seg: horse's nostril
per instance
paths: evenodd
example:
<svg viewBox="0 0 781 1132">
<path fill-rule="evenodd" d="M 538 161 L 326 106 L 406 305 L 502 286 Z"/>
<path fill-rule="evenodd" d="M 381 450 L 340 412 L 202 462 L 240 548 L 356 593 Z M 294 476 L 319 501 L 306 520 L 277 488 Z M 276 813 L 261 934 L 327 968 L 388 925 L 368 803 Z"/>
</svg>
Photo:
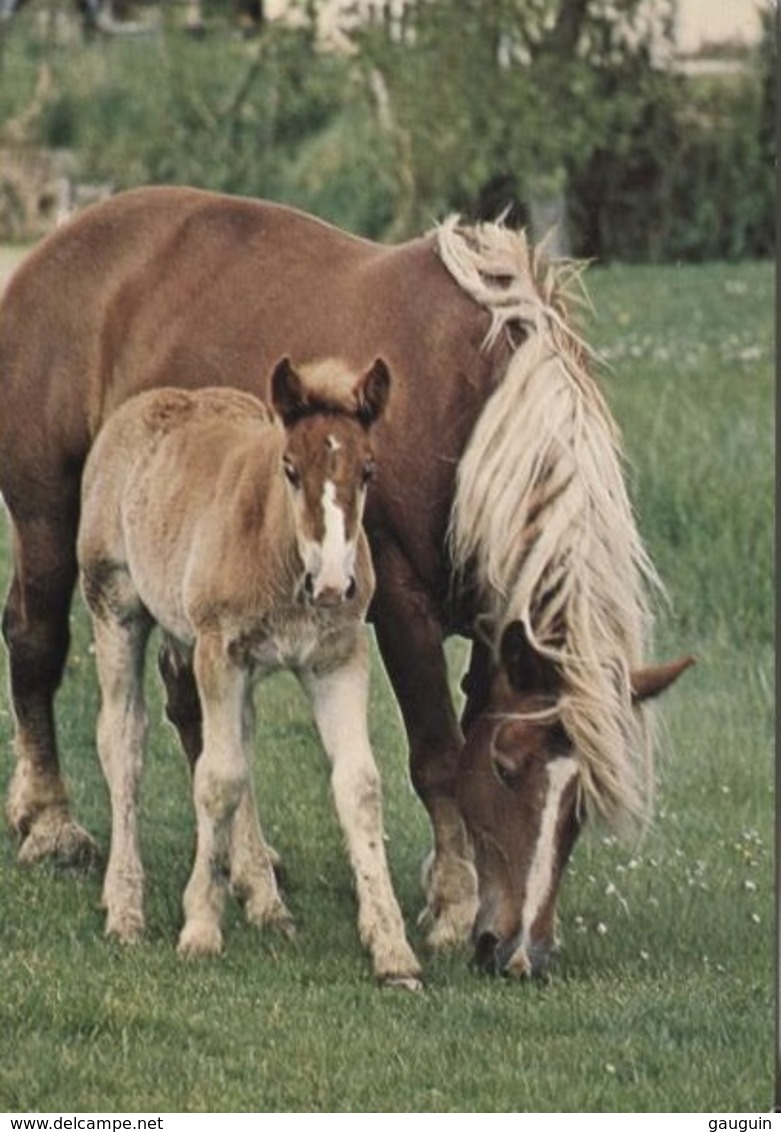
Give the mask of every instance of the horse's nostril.
<svg viewBox="0 0 781 1132">
<path fill-rule="evenodd" d="M 306 572 L 304 579 L 304 588 L 307 594 L 311 596 L 314 594 L 314 581 L 313 576 L 310 572 Z"/>
<path fill-rule="evenodd" d="M 345 596 L 346 600 L 351 600 L 355 595 L 357 587 L 355 578 L 351 576 L 345 592 Z"/>
</svg>

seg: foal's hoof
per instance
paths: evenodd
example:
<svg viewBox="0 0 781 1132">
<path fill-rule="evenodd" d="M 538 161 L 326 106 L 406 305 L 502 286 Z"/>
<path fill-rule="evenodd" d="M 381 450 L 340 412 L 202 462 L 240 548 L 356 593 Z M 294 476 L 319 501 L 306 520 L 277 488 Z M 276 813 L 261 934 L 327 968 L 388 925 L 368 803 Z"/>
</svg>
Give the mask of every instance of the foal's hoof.
<svg viewBox="0 0 781 1132">
<path fill-rule="evenodd" d="M 133 914 L 108 916 L 104 935 L 109 939 L 123 945 L 134 945 L 142 941 L 144 933 L 144 920 Z"/>
<path fill-rule="evenodd" d="M 411 992 L 420 992 L 425 988 L 422 979 L 415 975 L 387 975 L 379 979 L 379 984 L 381 987 L 396 988 Z"/>
<path fill-rule="evenodd" d="M 69 817 L 44 812 L 33 821 L 23 839 L 18 852 L 18 860 L 21 865 L 32 865 L 49 858 L 54 859 L 57 863 L 68 866 L 89 866 L 99 862 L 100 854 L 96 843 L 89 833 Z"/>
<path fill-rule="evenodd" d="M 284 935 L 287 940 L 291 941 L 295 940 L 297 932 L 295 921 L 286 908 L 284 913 L 275 917 L 268 921 L 269 925 L 275 930 Z"/>
<path fill-rule="evenodd" d="M 178 953 L 185 958 L 205 958 L 217 956 L 221 953 L 223 945 L 221 929 L 217 926 L 200 923 L 186 924 L 180 935 L 177 948 Z"/>
<path fill-rule="evenodd" d="M 256 891 L 245 898 L 244 905 L 245 916 L 249 924 L 262 928 L 267 927 L 280 932 L 289 939 L 294 939 L 296 932 L 295 922 L 292 915 L 282 900 L 276 894 L 270 895 L 263 891 Z"/>
</svg>

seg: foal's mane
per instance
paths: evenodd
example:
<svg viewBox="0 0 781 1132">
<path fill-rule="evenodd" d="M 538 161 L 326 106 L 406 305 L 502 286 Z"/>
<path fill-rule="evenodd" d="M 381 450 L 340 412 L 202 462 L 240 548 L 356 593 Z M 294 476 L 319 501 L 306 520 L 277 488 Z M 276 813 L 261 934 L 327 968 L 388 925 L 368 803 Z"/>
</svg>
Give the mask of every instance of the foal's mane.
<svg viewBox="0 0 781 1132">
<path fill-rule="evenodd" d="M 645 721 L 631 703 L 630 672 L 641 664 L 651 623 L 648 589 L 659 581 L 640 539 L 625 486 L 619 432 L 589 368 L 590 351 L 573 327 L 569 309 L 580 280 L 580 267 L 564 260 L 554 265 L 520 233 L 495 222 L 465 227 L 453 216 L 436 230 L 436 248 L 449 273 L 493 318 L 484 346 L 487 350 L 504 337 L 511 350 L 510 359 L 480 415 L 459 464 L 449 541 L 456 574 L 477 587 L 490 641 L 495 649 L 506 624 L 520 618 L 534 647 L 557 664 L 564 685 L 558 711 L 580 759 L 581 797 L 587 808 L 615 824 L 625 814 L 643 818 L 651 809 L 652 746 Z"/>
<path fill-rule="evenodd" d="M 356 415 L 357 409 L 353 388 L 357 375 L 353 374 L 345 362 L 338 358 L 328 357 L 300 366 L 300 372 L 306 383 L 306 403 L 302 410 L 302 415 L 331 415 L 352 417 Z"/>
</svg>

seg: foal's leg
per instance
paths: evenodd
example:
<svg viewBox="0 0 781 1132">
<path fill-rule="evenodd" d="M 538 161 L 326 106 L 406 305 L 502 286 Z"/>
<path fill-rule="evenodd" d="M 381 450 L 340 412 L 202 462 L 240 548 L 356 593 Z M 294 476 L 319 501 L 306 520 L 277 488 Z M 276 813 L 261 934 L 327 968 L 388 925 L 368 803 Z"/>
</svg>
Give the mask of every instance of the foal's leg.
<svg viewBox="0 0 781 1132">
<path fill-rule="evenodd" d="M 230 843 L 230 871 L 231 889 L 244 906 L 247 919 L 254 924 L 276 924 L 289 934 L 292 930 L 292 919 L 279 894 L 275 873 L 280 864 L 278 856 L 265 841 L 260 828 L 250 774 L 247 789 L 242 796 L 233 819 Z M 165 684 L 167 697 L 166 714 L 178 733 L 193 775 L 203 746 L 203 723 L 200 699 L 193 669 L 192 652 L 168 638 L 161 647 L 159 655 L 159 668 Z M 254 716 L 251 697 L 248 691 L 242 725 L 242 734 L 247 764 L 251 766 L 254 743 Z"/>
<path fill-rule="evenodd" d="M 450 693 L 442 630 L 428 594 L 403 557 L 390 547 L 375 555 L 377 586 L 372 614 L 382 657 L 402 713 L 410 747 L 410 769 L 415 789 L 428 811 L 434 839 L 433 852 L 424 864 L 425 909 L 422 917 L 428 925 L 427 942 L 434 949 L 463 943 L 469 938 L 477 910 L 477 881 L 469 840 L 455 800 L 455 783 L 463 740 Z"/>
<path fill-rule="evenodd" d="M 248 673 L 230 660 L 220 633 L 203 634 L 195 645 L 194 668 L 203 710 L 203 749 L 197 761 L 194 774 L 194 796 L 197 830 L 197 842 L 194 866 L 184 894 L 185 921 L 179 940 L 179 952 L 191 956 L 218 954 L 222 948 L 221 920 L 230 865 L 231 827 L 242 796 L 248 793 L 249 773 L 243 735 L 243 718 L 249 687 Z"/>
<path fill-rule="evenodd" d="M 127 606 L 115 617 L 105 605 L 93 605 L 93 626 L 97 671 L 101 694 L 101 704 L 97 727 L 98 752 L 110 793 L 112 816 L 110 853 L 104 881 L 102 902 L 107 911 L 106 934 L 127 943 L 140 938 L 144 928 L 143 899 L 143 872 L 138 843 L 137 813 L 138 789 L 142 768 L 147 726 L 143 687 L 144 654 L 153 622 L 137 601 L 135 613 L 128 615 Z M 129 598 L 133 597 L 130 580 L 117 574 L 112 587 L 114 597 L 118 596 L 121 584 Z"/>
<path fill-rule="evenodd" d="M 371 954 L 375 976 L 384 983 L 404 985 L 414 989 L 420 986 L 420 966 L 406 938 L 403 920 L 391 883 L 384 847 L 380 781 L 370 745 L 367 726 L 369 661 L 365 633 L 360 631 L 357 650 L 347 664 L 325 674 L 303 673 L 302 679 L 309 693 L 321 738 L 332 767 L 331 785 L 338 818 L 345 836 L 357 888 L 360 938 Z"/>
<path fill-rule="evenodd" d="M 6 808 L 9 823 L 20 839 L 19 862 L 31 863 L 49 855 L 68 863 L 94 858 L 98 853 L 92 837 L 72 819 L 60 771 L 54 716 L 54 697 L 62 678 L 70 640 L 68 620 L 76 574 L 75 547 L 78 512 L 78 483 L 64 483 L 51 511 L 29 515 L 30 499 L 17 500 L 7 484 L 1 484 L 12 520 L 13 574 L 1 624 L 9 655 L 10 688 L 15 719 L 16 768 L 9 788 Z"/>
<path fill-rule="evenodd" d="M 230 882 L 232 892 L 243 904 L 248 922 L 261 926 L 266 925 L 276 926 L 289 936 L 294 935 L 294 920 L 281 897 L 277 885 L 276 870 L 279 866 L 279 855 L 266 844 L 260 827 L 252 777 L 250 769 L 246 788 L 241 797 L 232 823 L 230 842 Z M 251 691 L 248 687 L 242 717 L 242 739 L 247 767 L 251 768 L 254 754 L 255 736 L 255 715 Z"/>
</svg>

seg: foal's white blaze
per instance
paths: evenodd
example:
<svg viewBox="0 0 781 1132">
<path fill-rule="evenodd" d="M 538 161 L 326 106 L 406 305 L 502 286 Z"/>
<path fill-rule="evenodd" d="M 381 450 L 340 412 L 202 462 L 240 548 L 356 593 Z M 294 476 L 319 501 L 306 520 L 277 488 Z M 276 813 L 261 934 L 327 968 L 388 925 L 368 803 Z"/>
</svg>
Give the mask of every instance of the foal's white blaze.
<svg viewBox="0 0 781 1132">
<path fill-rule="evenodd" d="M 310 568 L 313 581 L 313 595 L 315 599 L 327 590 L 335 590 L 343 594 L 349 588 L 355 563 L 358 527 L 353 538 L 348 540 L 344 513 L 337 501 L 336 485 L 328 479 L 324 484 L 321 500 L 324 524 L 324 532 L 321 544 L 312 546 L 314 561 Z"/>
<path fill-rule="evenodd" d="M 528 877 L 521 925 L 520 944 L 510 962 L 510 967 L 517 965 L 529 968 L 528 950 L 530 946 L 532 928 L 549 894 L 553 879 L 553 872 L 556 856 L 556 832 L 563 795 L 567 787 L 578 772 L 576 759 L 569 757 L 561 757 L 550 762 L 547 767 L 548 783 L 547 795 L 541 818 L 537 840 L 533 851 L 532 862 Z"/>
</svg>

